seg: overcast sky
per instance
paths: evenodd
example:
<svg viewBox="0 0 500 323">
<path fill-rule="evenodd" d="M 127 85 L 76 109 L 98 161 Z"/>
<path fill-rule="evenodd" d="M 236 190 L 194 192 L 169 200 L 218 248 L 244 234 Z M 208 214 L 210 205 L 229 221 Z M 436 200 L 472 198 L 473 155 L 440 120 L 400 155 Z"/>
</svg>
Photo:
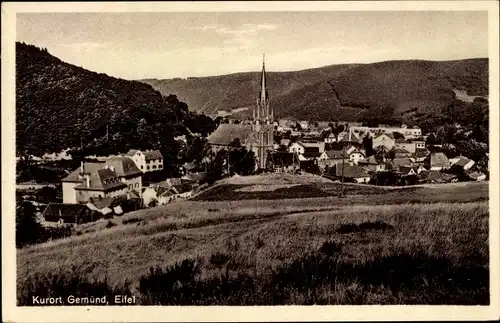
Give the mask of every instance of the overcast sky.
<svg viewBox="0 0 500 323">
<path fill-rule="evenodd" d="M 217 75 L 247 71 L 257 71 L 261 67 L 262 53 L 266 53 L 266 65 L 268 70 L 275 71 L 297 70 L 341 63 L 366 63 L 397 59 L 414 59 L 447 60 L 488 56 L 487 12 L 416 12 L 272 12 L 142 13 L 55 13 L 17 14 L 16 40 L 47 48 L 49 52 L 63 60 L 90 70 L 127 79 L 164 78 Z"/>
</svg>

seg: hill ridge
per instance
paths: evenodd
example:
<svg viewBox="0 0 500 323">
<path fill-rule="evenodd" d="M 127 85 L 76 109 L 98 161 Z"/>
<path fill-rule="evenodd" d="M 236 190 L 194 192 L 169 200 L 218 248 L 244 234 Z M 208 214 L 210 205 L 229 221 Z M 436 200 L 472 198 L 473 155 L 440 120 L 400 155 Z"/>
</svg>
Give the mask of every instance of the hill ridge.
<svg viewBox="0 0 500 323">
<path fill-rule="evenodd" d="M 296 71 L 276 72 L 268 71 L 269 90 L 273 107 L 278 117 L 358 121 L 382 114 L 385 118 L 398 118 L 409 110 L 417 108 L 417 113 L 433 116 L 455 99 L 453 89 L 466 90 L 469 95 L 485 95 L 488 91 L 488 58 L 467 58 L 466 59 L 437 61 L 420 59 L 400 60 L 390 60 L 373 63 L 351 64 L 336 64 Z M 141 81 L 151 85 L 157 90 L 163 93 L 171 92 L 176 94 L 194 109 L 215 116 L 218 110 L 230 110 L 235 108 L 253 106 L 258 88 L 259 71 L 234 73 L 225 75 L 180 79 L 145 79 Z M 242 118 L 249 117 L 248 112 L 238 115 Z M 360 107 L 366 111 L 360 114 Z M 333 91 L 327 88 L 333 86 Z"/>
</svg>

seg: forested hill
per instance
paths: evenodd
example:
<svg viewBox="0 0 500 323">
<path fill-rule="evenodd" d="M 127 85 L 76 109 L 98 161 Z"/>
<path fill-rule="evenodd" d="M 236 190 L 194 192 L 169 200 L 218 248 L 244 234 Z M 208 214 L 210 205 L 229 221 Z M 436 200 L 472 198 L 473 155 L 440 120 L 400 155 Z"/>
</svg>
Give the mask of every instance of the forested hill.
<svg viewBox="0 0 500 323">
<path fill-rule="evenodd" d="M 44 49 L 22 43 L 16 43 L 16 142 L 17 154 L 26 153 L 38 155 L 63 149 L 82 146 L 92 153 L 105 153 L 123 152 L 131 148 L 151 148 L 162 149 L 164 154 L 176 154 L 174 136 L 184 134 L 186 130 L 185 124 L 194 124 L 197 117 L 189 112 L 187 104 L 179 101 L 175 96 L 163 96 L 149 85 L 136 81 L 129 81 L 112 77 L 105 74 L 92 72 L 64 62 L 53 56 Z"/>
<path fill-rule="evenodd" d="M 293 117 L 301 119 L 315 119 L 363 121 L 374 117 L 414 119 L 420 117 L 433 117 L 454 101 L 455 97 L 454 89 L 464 91 L 471 96 L 488 96 L 488 59 L 481 58 L 451 61 L 433 61 L 413 60 L 391 61 L 369 64 L 335 65 L 302 71 L 268 73 L 268 80 L 271 103 L 278 117 Z M 159 80 L 149 79 L 143 81 L 163 93 L 173 93 L 189 104 L 192 109 L 210 114 L 220 110 L 227 110 L 245 107 L 253 107 L 258 90 L 259 72 L 252 72 L 210 77 Z"/>
</svg>

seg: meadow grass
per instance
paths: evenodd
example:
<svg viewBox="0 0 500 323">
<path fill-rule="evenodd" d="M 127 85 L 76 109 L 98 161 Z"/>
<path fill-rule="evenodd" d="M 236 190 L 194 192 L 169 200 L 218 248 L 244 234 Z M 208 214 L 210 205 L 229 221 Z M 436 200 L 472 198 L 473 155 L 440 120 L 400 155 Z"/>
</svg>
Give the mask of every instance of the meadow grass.
<svg viewBox="0 0 500 323">
<path fill-rule="evenodd" d="M 345 199 L 339 204 L 332 203 L 332 197 L 322 199 L 198 202 L 177 203 L 128 215 L 134 221 L 107 229 L 19 250 L 17 260 L 18 304 L 25 304 L 34 287 L 42 285 L 57 290 L 74 276 L 84 283 L 105 281 L 111 291 L 124 288 L 140 299 L 141 304 L 224 304 L 228 305 L 273 304 L 488 304 L 488 203 L 469 191 L 469 197 L 478 201 L 463 203 L 439 202 L 453 194 L 455 202 L 466 201 L 463 192 L 436 194 L 415 193 L 424 203 L 402 203 L 391 205 L 357 205 Z M 43 278 L 51 275 L 67 278 L 58 280 Z"/>
</svg>

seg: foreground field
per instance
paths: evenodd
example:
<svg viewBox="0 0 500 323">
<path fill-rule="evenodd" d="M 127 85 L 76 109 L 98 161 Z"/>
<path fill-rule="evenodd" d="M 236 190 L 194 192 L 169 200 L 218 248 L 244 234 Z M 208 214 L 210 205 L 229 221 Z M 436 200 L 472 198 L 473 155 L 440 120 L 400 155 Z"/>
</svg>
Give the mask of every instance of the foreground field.
<svg viewBox="0 0 500 323">
<path fill-rule="evenodd" d="M 31 305 L 31 295 L 65 295 L 75 293 L 100 295 L 118 293 L 134 294 L 141 304 L 226 304 L 230 305 L 269 304 L 488 304 L 489 273 L 488 268 L 488 219 L 487 184 L 465 190 L 463 185 L 436 188 L 424 191 L 414 190 L 413 194 L 390 192 L 385 194 L 355 195 L 341 199 L 333 196 L 285 200 L 187 201 L 132 213 L 120 220 L 114 220 L 118 226 L 93 232 L 24 249 L 18 251 L 18 304 Z M 397 203 L 389 205 L 392 198 Z"/>
</svg>

